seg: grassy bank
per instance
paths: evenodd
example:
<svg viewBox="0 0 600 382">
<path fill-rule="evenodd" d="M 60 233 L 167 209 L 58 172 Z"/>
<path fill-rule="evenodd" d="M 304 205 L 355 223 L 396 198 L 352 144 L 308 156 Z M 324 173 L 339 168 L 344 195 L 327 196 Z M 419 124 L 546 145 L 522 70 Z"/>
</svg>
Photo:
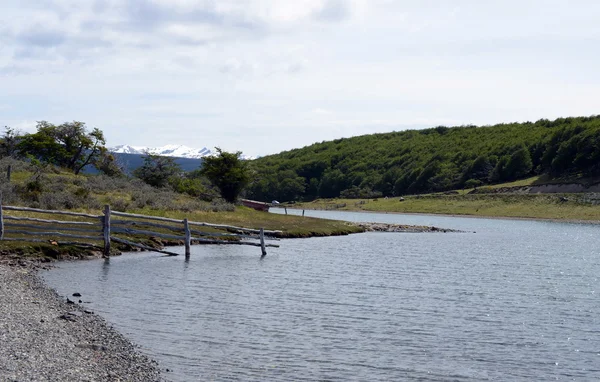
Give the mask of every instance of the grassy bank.
<svg viewBox="0 0 600 382">
<path fill-rule="evenodd" d="M 477 190 L 469 189 L 464 189 L 441 193 L 388 198 L 366 199 L 320 199 L 312 202 L 295 204 L 295 208 L 333 210 L 436 214 L 455 215 L 466 215 L 484 217 L 501 217 L 539 219 L 550 219 L 576 221 L 600 221 L 600 204 L 593 205 L 589 197 L 583 194 L 528 194 L 523 188 L 540 185 L 553 184 L 570 184 L 574 183 L 589 184 L 597 184 L 600 180 L 596 178 L 581 178 L 573 177 L 561 179 L 550 179 L 545 176 L 535 176 L 517 181 L 481 187 Z M 600 202 L 600 198 L 596 200 L 596 203 Z"/>
<path fill-rule="evenodd" d="M 287 216 L 256 211 L 245 207 L 237 207 L 232 211 L 173 211 L 159 210 L 147 208 L 127 211 L 146 215 L 159 216 L 180 219 L 187 218 L 192 221 L 231 225 L 249 228 L 264 228 L 268 230 L 282 230 L 281 238 L 299 238 L 319 236 L 345 235 L 364 231 L 364 229 L 345 222 L 296 216 Z M 99 248 L 82 248 L 77 246 L 65 245 L 58 246 L 47 243 L 16 242 L 0 241 L 0 257 L 15 259 L 38 257 L 49 259 L 69 259 L 82 258 L 101 255 Z M 154 242 L 147 237 L 129 237 L 128 239 L 140 242 L 146 245 L 155 247 L 161 244 L 177 244 L 177 241 L 167 242 L 169 241 Z M 39 217 L 32 213 L 25 212 L 6 211 L 5 215 L 16 216 Z M 44 214 L 43 219 L 62 220 L 69 220 L 63 215 L 50 215 Z M 126 246 L 114 244 L 114 255 L 123 250 L 129 250 Z M 94 214 L 101 214 L 96 210 L 79 210 L 83 212 Z M 219 232 L 215 229 L 205 228 L 204 231 L 213 232 Z M 90 242 L 101 247 L 102 244 L 98 242 L 94 243 Z"/>
<path fill-rule="evenodd" d="M 176 192 L 170 188 L 154 188 L 135 178 L 119 177 L 111 177 L 100 175 L 75 175 L 68 171 L 50 166 L 41 170 L 25 162 L 6 159 L 0 161 L 0 190 L 5 205 L 24 206 L 43 209 L 64 210 L 100 215 L 104 205 L 109 204 L 113 210 L 180 219 L 187 218 L 192 221 L 230 225 L 249 228 L 261 228 L 284 231 L 281 236 L 285 238 L 338 235 L 343 235 L 362 231 L 362 229 L 344 222 L 265 213 L 228 203 L 216 197 L 200 197 Z M 42 255 L 50 259 L 71 258 L 100 255 L 99 248 L 83 249 L 79 247 L 64 245 L 57 246 L 50 243 L 37 243 L 0 241 L 0 260 L 9 256 L 20 258 Z M 39 218 L 54 220 L 68 220 L 72 218 L 63 215 L 43 215 L 27 212 L 5 211 L 5 215 Z M 126 238 L 154 247 L 166 244 L 176 244 L 178 241 L 154 240 L 133 235 Z M 8 164 L 12 165 L 12 177 L 9 183 L 3 177 Z M 116 250 L 125 250 L 130 249 L 114 243 Z M 203 230 L 211 233 L 211 228 Z M 97 242 L 89 244 L 102 245 Z"/>
<path fill-rule="evenodd" d="M 579 203 L 573 195 L 541 194 L 526 194 L 522 195 L 512 194 L 457 194 L 453 195 L 433 195 L 411 196 L 404 197 L 404 201 L 400 201 L 399 198 L 377 199 L 345 199 L 317 200 L 313 202 L 296 204 L 294 208 L 317 209 L 330 209 L 354 211 L 391 212 L 400 213 L 416 213 L 462 215 L 468 215 L 486 217 L 503 217 L 569 220 L 600 221 L 600 205 L 594 205 L 587 203 Z"/>
<path fill-rule="evenodd" d="M 264 228 L 268 230 L 280 230 L 284 232 L 280 237 L 289 238 L 300 238 L 318 236 L 344 235 L 352 233 L 363 232 L 360 228 L 346 222 L 297 216 L 275 214 L 256 211 L 250 208 L 237 206 L 234 211 L 222 211 L 218 212 L 206 211 L 192 211 L 188 212 L 170 211 L 161 211 L 146 209 L 134 210 L 133 212 L 147 215 L 169 217 L 181 219 L 185 217 L 193 221 L 221 224 L 226 224 L 249 228 Z"/>
</svg>

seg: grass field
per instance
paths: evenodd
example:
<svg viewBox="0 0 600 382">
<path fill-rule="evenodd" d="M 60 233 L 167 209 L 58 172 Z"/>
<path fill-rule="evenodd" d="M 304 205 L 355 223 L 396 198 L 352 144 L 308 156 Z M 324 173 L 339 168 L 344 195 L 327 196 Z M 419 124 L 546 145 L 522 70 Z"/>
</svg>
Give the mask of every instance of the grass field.
<svg viewBox="0 0 600 382">
<path fill-rule="evenodd" d="M 296 204 L 294 208 L 319 209 L 333 209 L 353 211 L 393 212 L 402 213 L 420 213 L 458 215 L 469 215 L 486 217 L 508 217 L 542 219 L 600 221 L 600 206 L 575 202 L 572 195 L 542 194 L 526 194 L 522 195 L 506 194 L 487 194 L 459 195 L 438 195 L 406 196 L 402 202 L 398 198 L 317 200 L 313 202 Z M 562 201 L 560 197 L 566 197 L 569 201 Z"/>
<path fill-rule="evenodd" d="M 168 217 L 182 219 L 186 217 L 192 221 L 231 225 L 249 228 L 264 228 L 268 230 L 279 230 L 283 231 L 282 237 L 294 237 L 298 238 L 316 236 L 344 235 L 363 231 L 354 225 L 339 221 L 288 215 L 284 215 L 261 212 L 243 206 L 239 206 L 233 211 L 222 211 L 218 212 L 204 211 L 179 212 L 177 211 L 161 211 L 146 209 L 135 210 L 131 212 L 148 215 Z"/>
<path fill-rule="evenodd" d="M 598 183 L 598 179 L 573 177 L 568 179 L 549 180 L 544 176 L 536 176 L 507 183 L 485 186 L 478 190 L 482 193 L 470 194 L 473 189 L 457 190 L 447 193 L 405 196 L 401 202 L 399 197 L 389 198 L 367 199 L 321 199 L 311 202 L 295 204 L 295 208 L 316 209 L 332 209 L 354 211 L 392 212 L 401 213 L 417 213 L 459 215 L 468 215 L 486 217 L 503 217 L 541 219 L 551 219 L 575 221 L 600 221 L 600 204 L 594 205 L 589 202 L 583 202 L 582 194 L 535 194 L 495 193 L 494 190 L 501 189 L 545 184 L 577 182 L 586 183 Z M 491 193 L 485 193 L 487 189 Z"/>
</svg>

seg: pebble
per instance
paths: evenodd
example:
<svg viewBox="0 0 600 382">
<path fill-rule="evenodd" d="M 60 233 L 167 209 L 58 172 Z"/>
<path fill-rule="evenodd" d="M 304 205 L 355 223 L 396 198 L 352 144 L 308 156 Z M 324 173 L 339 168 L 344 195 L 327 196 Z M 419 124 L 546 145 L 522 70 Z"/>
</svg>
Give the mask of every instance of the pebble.
<svg viewBox="0 0 600 382">
<path fill-rule="evenodd" d="M 362 223 L 357 223 L 359 227 L 363 228 L 368 232 L 403 232 L 407 233 L 434 232 L 441 232 L 445 233 L 450 232 L 464 232 L 458 230 L 448 229 L 429 226 L 404 225 L 400 224 L 375 223 L 364 222 Z"/>
<path fill-rule="evenodd" d="M 150 382 L 163 380 L 157 363 L 139 352 L 133 344 L 106 323 L 101 317 L 74 304 L 68 304 L 51 289 L 44 285 L 32 269 L 15 267 L 0 262 L 0 381 L 98 381 L 102 382 L 115 381 Z"/>
</svg>

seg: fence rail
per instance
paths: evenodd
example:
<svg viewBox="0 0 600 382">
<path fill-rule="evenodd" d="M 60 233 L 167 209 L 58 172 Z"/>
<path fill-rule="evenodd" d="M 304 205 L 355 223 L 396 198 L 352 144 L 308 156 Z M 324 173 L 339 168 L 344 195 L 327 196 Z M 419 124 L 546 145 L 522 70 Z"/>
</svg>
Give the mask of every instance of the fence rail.
<svg viewBox="0 0 600 382">
<path fill-rule="evenodd" d="M 254 229 L 239 227 L 228 225 L 189 221 L 188 224 L 190 225 L 208 227 L 220 229 L 226 229 L 234 230 L 239 232 L 254 233 L 260 233 L 261 229 Z M 161 221 L 176 223 L 182 223 L 182 220 L 178 219 L 161 217 L 151 216 L 113 211 L 112 215 L 124 217 L 141 218 L 150 220 Z M 264 234 L 274 234 L 281 233 L 281 231 L 270 231 L 264 230 Z"/>
<path fill-rule="evenodd" d="M 46 210 L 26 207 L 4 206 L 0 195 L 0 241 L 49 242 L 59 245 L 55 238 L 81 239 L 98 243 L 80 242 L 59 242 L 65 244 L 101 248 L 105 257 L 109 256 L 112 242 L 124 244 L 173 256 L 179 254 L 161 249 L 157 249 L 116 235 L 126 235 L 147 238 L 159 238 L 184 241 L 186 259 L 190 257 L 191 243 L 245 245 L 261 247 L 262 256 L 266 255 L 266 247 L 280 247 L 274 244 L 266 244 L 265 240 L 278 240 L 275 236 L 282 231 L 244 228 L 228 225 L 189 221 L 188 219 L 175 219 L 114 211 L 106 204 L 102 215 L 55 210 Z M 72 221 L 66 220 L 44 219 L 27 216 L 18 216 L 6 215 L 3 211 L 9 211 L 70 216 L 77 219 Z M 208 232 L 192 229 L 190 227 L 206 227 L 230 232 Z M 121 218 L 112 220 L 111 216 L 117 216 Z M 45 239 L 39 237 L 50 237 Z"/>
<path fill-rule="evenodd" d="M 1 206 L 5 210 L 18 211 L 27 212 L 31 212 L 51 214 L 67 215 L 81 217 L 94 218 L 98 218 L 103 216 L 100 215 L 95 215 L 83 213 L 79 213 L 67 211 L 55 210 L 46 210 L 34 208 L 25 207 L 5 206 Z"/>
</svg>

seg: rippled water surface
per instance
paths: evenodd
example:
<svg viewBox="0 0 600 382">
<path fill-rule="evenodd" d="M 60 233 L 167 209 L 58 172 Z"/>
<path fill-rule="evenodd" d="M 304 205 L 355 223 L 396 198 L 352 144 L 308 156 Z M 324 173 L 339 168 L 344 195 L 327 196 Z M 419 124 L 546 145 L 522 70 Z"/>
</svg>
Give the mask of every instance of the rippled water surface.
<svg viewBox="0 0 600 382">
<path fill-rule="evenodd" d="M 258 247 L 194 246 L 191 261 L 148 253 L 123 255 L 117 258 L 60 264 L 60 268 L 44 273 L 45 279 L 63 295 L 82 292 L 84 301 L 161 363 L 161 367 L 173 370 L 164 376 L 176 381 L 205 380 L 286 380 L 378 381 L 401 380 L 445 381 L 518 380 L 600 380 L 600 283 L 600 226 L 530 221 L 476 219 L 410 215 L 342 213 L 307 211 L 307 215 L 359 221 L 371 221 L 433 225 L 464 230 L 470 233 L 370 233 L 338 237 L 284 240 L 261 261 Z"/>
</svg>

